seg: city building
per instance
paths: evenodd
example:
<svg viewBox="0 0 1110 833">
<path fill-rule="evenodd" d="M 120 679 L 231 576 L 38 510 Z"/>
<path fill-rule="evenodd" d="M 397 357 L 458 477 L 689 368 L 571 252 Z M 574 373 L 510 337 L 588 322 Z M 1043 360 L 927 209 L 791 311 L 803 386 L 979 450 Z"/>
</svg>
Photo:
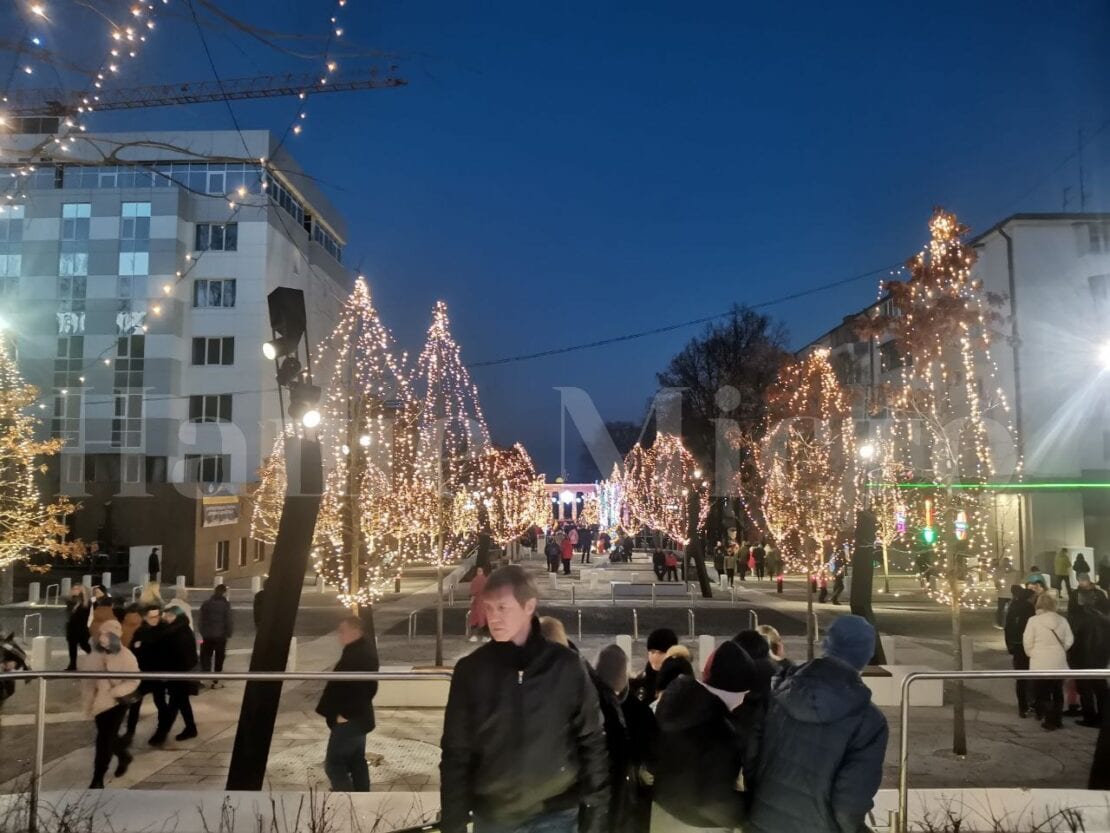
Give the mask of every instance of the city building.
<svg viewBox="0 0 1110 833">
<path fill-rule="evenodd" d="M 72 532 L 104 550 L 131 552 L 131 581 L 141 577 L 150 546 L 160 547 L 165 580 L 181 575 L 197 586 L 266 572 L 271 548 L 250 538 L 250 511 L 243 497 L 280 428 L 274 364 L 263 358 L 260 345 L 271 337 L 266 295 L 280 285 L 304 290 L 311 344 L 329 334 L 352 279 L 341 259 L 347 232 L 341 217 L 277 139 L 267 131 L 198 131 L 154 133 L 80 134 L 65 148 L 41 152 L 48 135 L 0 133 L 0 163 L 5 169 L 0 196 L 0 313 L 14 339 L 21 371 L 40 391 L 44 428 L 66 443 L 48 472 L 53 487 L 80 501 Z"/>
<path fill-rule="evenodd" d="M 1017 214 L 1006 218 L 970 241 L 979 255 L 972 274 L 983 281 L 984 290 L 1001 298 L 1000 319 L 991 342 L 996 379 L 1010 406 L 1011 435 L 1000 420 L 990 427 L 998 483 L 1015 482 L 1013 461 L 1022 460 L 1020 486 L 994 492 L 991 528 L 996 553 L 1020 554 L 1023 568 L 1036 564 L 1048 571 L 1059 548 L 1093 549 L 1097 556 L 1110 551 L 1110 334 L 1104 325 L 1110 310 L 1110 214 L 1074 213 L 1066 214 Z M 861 339 L 853 322 L 890 302 L 883 300 L 851 316 L 799 352 L 826 347 L 839 379 L 854 391 L 858 435 L 881 431 L 882 421 L 871 405 L 880 386 L 896 377 L 903 360 L 892 338 Z"/>
</svg>

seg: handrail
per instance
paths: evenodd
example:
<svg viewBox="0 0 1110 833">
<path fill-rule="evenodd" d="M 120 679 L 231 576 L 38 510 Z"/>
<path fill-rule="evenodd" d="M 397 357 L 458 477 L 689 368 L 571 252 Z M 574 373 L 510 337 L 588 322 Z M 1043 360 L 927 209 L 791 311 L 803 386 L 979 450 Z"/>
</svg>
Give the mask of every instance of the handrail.
<svg viewBox="0 0 1110 833">
<path fill-rule="evenodd" d="M 272 682 L 295 681 L 387 681 L 451 680 L 451 672 L 437 671 L 377 672 L 228 672 L 213 673 L 193 672 L 119 672 L 97 671 L 27 671 L 0 672 L 0 679 L 17 681 L 37 679 L 39 683 L 37 692 L 35 746 L 32 771 L 30 804 L 28 815 L 28 830 L 34 832 L 37 828 L 39 799 L 44 762 L 47 681 L 61 679 L 107 679 L 177 681 L 268 681 Z"/>
<path fill-rule="evenodd" d="M 41 613 L 36 612 L 23 615 L 22 626 L 23 643 L 28 643 L 27 629 L 28 631 L 28 621 L 31 619 L 37 619 L 38 623 L 36 636 L 42 635 L 42 618 Z"/>
<path fill-rule="evenodd" d="M 1021 679 L 1076 680 L 1110 678 L 1110 669 L 1068 669 L 1034 670 L 928 671 L 909 672 L 901 682 L 899 759 L 898 809 L 895 824 L 895 833 L 908 833 L 908 769 L 909 747 L 909 688 L 917 680 L 936 680 Z"/>
</svg>

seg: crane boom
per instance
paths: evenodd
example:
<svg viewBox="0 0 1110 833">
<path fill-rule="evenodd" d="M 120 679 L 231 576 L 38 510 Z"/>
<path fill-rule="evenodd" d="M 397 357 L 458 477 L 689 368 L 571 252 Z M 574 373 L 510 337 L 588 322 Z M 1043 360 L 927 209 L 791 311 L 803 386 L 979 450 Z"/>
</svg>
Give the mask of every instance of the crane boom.
<svg viewBox="0 0 1110 833">
<path fill-rule="evenodd" d="M 95 112 L 205 103 L 226 99 L 239 100 L 327 93 L 404 86 L 407 81 L 394 75 L 395 65 L 385 70 L 375 67 L 344 78 L 329 79 L 322 84 L 320 74 L 289 74 L 227 79 L 220 84 L 215 81 L 188 82 L 165 85 L 120 88 L 98 92 L 99 100 L 62 89 L 29 89 L 9 92 L 6 103 L 0 105 L 1 115 L 16 117 L 61 117 L 77 113 L 80 108 L 91 109 Z"/>
</svg>

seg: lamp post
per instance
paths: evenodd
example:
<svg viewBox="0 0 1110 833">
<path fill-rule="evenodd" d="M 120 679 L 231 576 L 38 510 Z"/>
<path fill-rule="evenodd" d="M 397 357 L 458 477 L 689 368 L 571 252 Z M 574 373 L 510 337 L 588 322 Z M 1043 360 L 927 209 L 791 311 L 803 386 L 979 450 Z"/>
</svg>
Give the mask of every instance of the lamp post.
<svg viewBox="0 0 1110 833">
<path fill-rule="evenodd" d="M 876 637 L 871 664 L 885 664 L 885 658 L 874 615 L 872 601 L 874 566 L 873 559 L 876 534 L 876 518 L 869 505 L 866 486 L 868 478 L 866 465 L 861 470 L 861 486 L 864 494 L 860 510 L 856 513 L 854 543 L 852 555 L 852 582 L 850 596 L 850 608 L 852 613 L 862 617 L 876 627 Z M 870 442 L 864 442 L 856 451 L 865 465 L 875 457 L 876 447 Z"/>
</svg>

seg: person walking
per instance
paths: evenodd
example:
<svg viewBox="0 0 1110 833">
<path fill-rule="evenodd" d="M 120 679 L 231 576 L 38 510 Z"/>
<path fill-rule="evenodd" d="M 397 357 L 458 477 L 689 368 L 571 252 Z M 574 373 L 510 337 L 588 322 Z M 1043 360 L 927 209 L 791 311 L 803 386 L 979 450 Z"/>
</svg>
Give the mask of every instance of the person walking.
<svg viewBox="0 0 1110 833">
<path fill-rule="evenodd" d="M 561 558 L 561 549 L 560 545 L 554 536 L 548 536 L 545 546 L 544 551 L 548 567 L 548 572 L 553 573 L 558 573 L 559 566 L 559 562 Z"/>
<path fill-rule="evenodd" d="M 91 651 L 89 626 L 91 613 L 88 591 L 85 586 L 80 584 L 72 587 L 70 597 L 67 601 L 65 632 L 69 654 L 69 662 L 66 671 L 74 671 L 77 667 L 77 651 L 79 647 L 86 655 Z"/>
<path fill-rule="evenodd" d="M 577 534 L 572 528 L 572 533 L 574 533 L 574 539 L 569 535 L 565 536 L 560 543 L 561 551 L 561 557 L 564 575 L 571 575 L 571 564 L 573 557 L 574 540 L 576 540 Z"/>
<path fill-rule="evenodd" d="M 1077 575 L 1077 585 L 1078 583 L 1078 575 L 1082 573 L 1091 574 L 1091 567 L 1087 562 L 1083 553 L 1081 552 L 1076 554 L 1076 557 L 1072 566 L 1072 571 Z"/>
<path fill-rule="evenodd" d="M 1061 548 L 1055 558 L 1054 567 L 1053 585 L 1062 600 L 1064 597 L 1064 590 L 1067 589 L 1067 596 L 1070 601 L 1071 592 L 1070 577 L 1072 570 L 1072 564 L 1071 559 L 1066 548 Z"/>
<path fill-rule="evenodd" d="M 263 616 L 264 605 L 267 597 L 267 593 L 268 577 L 258 592 L 254 594 L 252 605 L 253 620 L 256 631 L 260 628 Z"/>
<path fill-rule="evenodd" d="M 1032 590 L 1015 584 L 1011 589 L 1011 601 L 1007 608 L 1004 626 L 1004 635 L 1006 647 L 1012 658 L 1013 670 L 1029 670 L 1029 657 L 1025 651 L 1023 637 L 1028 621 L 1035 614 Z M 1015 688 L 1018 707 L 1018 717 L 1023 718 L 1027 717 L 1035 700 L 1032 694 L 1032 681 L 1025 679 L 1016 679 Z"/>
<path fill-rule="evenodd" d="M 850 562 L 846 555 L 840 557 L 834 562 L 835 570 L 833 577 L 833 589 L 830 601 L 834 605 L 841 605 L 840 598 L 844 591 L 846 579 L 849 568 Z"/>
<path fill-rule="evenodd" d="M 167 671 L 166 655 L 159 642 L 166 632 L 166 627 L 162 620 L 162 609 L 157 606 L 149 606 L 143 609 L 143 623 L 135 633 L 129 646 L 136 658 L 140 671 L 150 673 Z M 163 712 L 167 709 L 166 690 L 166 682 L 157 680 L 143 680 L 137 691 L 137 698 L 129 706 L 125 736 L 128 746 L 132 742 L 140 716 L 142 702 L 146 695 L 150 694 L 156 708 L 157 724 L 161 725 Z"/>
<path fill-rule="evenodd" d="M 679 581 L 678 570 L 679 561 L 676 553 L 672 550 L 667 550 L 664 556 L 665 576 L 665 581 Z"/>
<path fill-rule="evenodd" d="M 148 557 L 148 581 L 156 583 L 158 582 L 160 571 L 160 561 L 158 547 L 153 547 Z"/>
<path fill-rule="evenodd" d="M 166 629 L 154 650 L 161 652 L 160 662 L 167 672 L 187 672 L 195 670 L 198 660 L 195 636 L 188 617 L 176 600 L 166 606 L 163 612 Z M 159 746 L 164 743 L 178 716 L 182 717 L 184 724 L 183 731 L 174 737 L 176 741 L 184 741 L 197 737 L 198 733 L 191 705 L 190 698 L 199 689 L 196 682 L 175 680 L 165 682 L 168 702 L 167 707 L 160 713 L 157 731 L 150 741 L 150 745 Z"/>
<path fill-rule="evenodd" d="M 96 645 L 99 630 L 106 621 L 117 621 L 112 599 L 103 585 L 96 585 L 93 589 L 93 600 L 88 625 L 90 645 Z"/>
<path fill-rule="evenodd" d="M 876 634 L 873 627 L 861 616 L 847 615 L 839 617 L 826 632 L 823 656 L 804 663 L 785 675 L 773 690 L 763 730 L 755 773 L 755 791 L 744 833 L 854 833 L 866 830 L 866 820 L 882 780 L 883 760 L 889 738 L 886 717 L 871 700 L 871 692 L 859 675 L 874 654 Z"/>
<path fill-rule="evenodd" d="M 334 792 L 368 792 L 370 788 L 369 768 L 366 758 L 366 736 L 375 729 L 375 717 L 372 702 L 379 686 L 376 680 L 354 681 L 332 681 L 327 682 L 315 712 L 324 717 L 330 732 L 325 757 L 324 769 Z M 343 650 L 334 672 L 377 672 L 380 666 L 375 646 L 365 635 L 362 622 L 357 616 L 349 616 L 341 621 L 335 633 Z"/>
<path fill-rule="evenodd" d="M 756 577 L 760 582 L 765 578 L 766 563 L 766 547 L 765 542 L 761 541 L 753 549 L 754 566 Z"/>
<path fill-rule="evenodd" d="M 1077 577 L 1075 604 L 1069 604 L 1067 619 L 1074 636 L 1074 644 L 1068 654 L 1069 666 L 1074 669 L 1106 669 L 1110 662 L 1110 604 L 1105 593 L 1092 583 L 1088 573 L 1079 573 Z M 1108 690 L 1107 680 L 1076 679 L 1075 681 L 1082 717 L 1076 725 L 1099 729 L 1106 718 L 1104 712 Z"/>
<path fill-rule="evenodd" d="M 233 615 L 231 606 L 226 597 L 227 587 L 221 583 L 215 587 L 212 596 L 202 604 L 199 613 L 198 628 L 201 641 L 200 662 L 202 671 L 206 673 L 213 670 L 213 658 L 215 665 L 214 669 L 217 674 L 222 673 L 225 659 L 227 643 L 233 634 Z M 223 688 L 223 684 L 216 679 L 211 685 L 212 690 Z"/>
<path fill-rule="evenodd" d="M 139 684 L 139 680 L 104 678 L 82 679 L 82 698 L 86 715 L 94 720 L 96 731 L 93 776 L 89 789 L 102 789 L 112 756 L 118 759 L 115 775 L 122 778 L 132 761 L 125 739 L 120 736 L 121 725 Z M 84 672 L 136 673 L 140 669 L 132 652 L 122 644 L 122 630 L 119 622 L 114 620 L 101 623 L 92 652 L 79 658 L 79 669 Z"/>
<path fill-rule="evenodd" d="M 741 581 L 745 583 L 749 568 L 749 564 L 751 557 L 751 543 L 746 540 L 740 545 L 737 555 L 737 567 Z"/>
<path fill-rule="evenodd" d="M 768 574 L 776 583 L 776 591 L 779 595 L 783 593 L 783 561 L 780 550 L 773 542 L 767 546 L 765 560 Z"/>
<path fill-rule="evenodd" d="M 527 572 L 517 565 L 498 568 L 489 577 L 483 597 L 492 640 L 458 661 L 452 676 L 444 720 L 440 771 L 441 813 L 439 828 L 443 833 L 463 833 L 472 819 L 475 833 L 528 830 L 534 833 L 604 833 L 609 802 L 609 768 L 597 694 L 582 660 L 571 650 L 544 639 L 535 615 L 538 592 Z"/>
<path fill-rule="evenodd" d="M 1034 616 L 1029 619 L 1023 634 L 1023 647 L 1029 658 L 1031 670 L 1066 670 L 1068 666 L 1066 652 L 1073 645 L 1074 637 L 1067 620 L 1056 612 L 1057 606 L 1056 598 L 1048 593 L 1042 593 L 1036 599 Z M 1063 693 L 1063 679 L 1036 679 L 1034 683 L 1038 713 L 1043 715 L 1042 727 L 1049 732 L 1062 727 Z"/>
<path fill-rule="evenodd" d="M 736 573 L 739 548 L 735 544 L 731 544 L 724 558 L 724 570 L 730 587 L 735 586 L 735 577 Z"/>
<path fill-rule="evenodd" d="M 123 616 L 120 621 L 122 632 L 122 641 L 124 646 L 130 649 L 136 632 L 143 625 L 142 607 L 137 603 L 131 603 L 124 608 Z"/>
<path fill-rule="evenodd" d="M 482 565 L 471 580 L 469 589 L 471 600 L 468 616 L 468 624 L 471 631 L 469 642 L 477 642 L 479 638 L 483 636 L 487 627 L 487 623 L 482 600 L 482 596 L 490 570 L 489 565 Z"/>
<path fill-rule="evenodd" d="M 584 527 L 580 533 L 579 538 L 579 544 L 581 552 L 582 563 L 591 564 L 591 552 L 593 540 L 593 530 L 589 527 Z"/>
<path fill-rule="evenodd" d="M 693 828 L 729 831 L 740 828 L 745 817 L 746 793 L 737 789 L 739 783 L 747 787 L 752 777 L 754 735 L 743 733 L 731 716 L 745 700 L 745 694 L 758 685 L 756 669 L 750 657 L 735 641 L 724 642 L 716 651 L 703 682 L 690 675 L 680 675 L 669 684 L 656 710 L 658 729 L 656 752 L 649 767 L 654 777 L 651 831 L 675 831 Z"/>
</svg>

